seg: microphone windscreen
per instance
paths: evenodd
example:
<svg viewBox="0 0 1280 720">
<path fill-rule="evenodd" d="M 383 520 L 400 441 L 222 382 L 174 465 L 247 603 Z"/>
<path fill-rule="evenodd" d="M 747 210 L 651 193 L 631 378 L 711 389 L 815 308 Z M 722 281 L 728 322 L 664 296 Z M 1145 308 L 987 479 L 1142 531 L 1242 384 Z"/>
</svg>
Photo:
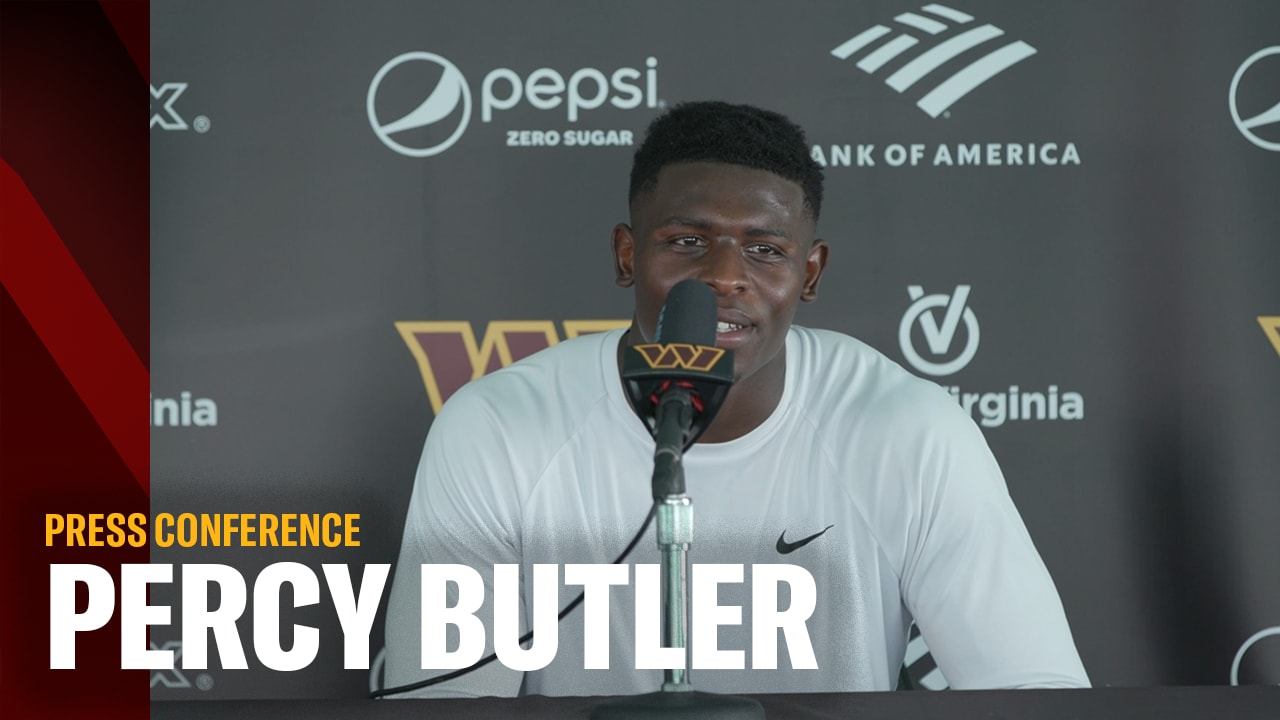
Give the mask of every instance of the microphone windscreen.
<svg viewBox="0 0 1280 720">
<path fill-rule="evenodd" d="M 669 292 L 658 319 L 655 342 L 660 344 L 685 343 L 714 347 L 716 343 L 717 309 L 714 294 L 709 286 L 697 280 L 689 279 L 676 284 Z"/>
</svg>

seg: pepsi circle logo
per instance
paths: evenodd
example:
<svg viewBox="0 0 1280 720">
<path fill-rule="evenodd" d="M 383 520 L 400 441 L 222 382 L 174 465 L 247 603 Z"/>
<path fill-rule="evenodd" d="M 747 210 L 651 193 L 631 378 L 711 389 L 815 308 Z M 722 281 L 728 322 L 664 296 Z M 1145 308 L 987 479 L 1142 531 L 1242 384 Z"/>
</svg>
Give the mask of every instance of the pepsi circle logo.
<svg viewBox="0 0 1280 720">
<path fill-rule="evenodd" d="M 472 105 L 471 93 L 465 78 L 457 67 L 445 58 L 429 52 L 416 51 L 404 53 L 387 62 L 373 77 L 367 95 L 367 113 L 372 130 L 387 147 L 403 155 L 414 157 L 429 157 L 447 150 L 463 135 L 470 121 Z M 390 111 L 388 107 L 412 107 L 408 110 Z"/>
</svg>

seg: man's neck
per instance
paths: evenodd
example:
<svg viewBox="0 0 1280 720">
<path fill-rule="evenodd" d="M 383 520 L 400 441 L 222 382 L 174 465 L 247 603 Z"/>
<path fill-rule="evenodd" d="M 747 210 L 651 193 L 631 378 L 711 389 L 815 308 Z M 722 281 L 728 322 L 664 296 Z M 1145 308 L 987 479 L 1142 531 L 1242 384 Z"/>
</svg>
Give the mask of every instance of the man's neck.
<svg viewBox="0 0 1280 720">
<path fill-rule="evenodd" d="M 770 366 L 762 369 L 748 378 L 735 382 L 715 419 L 699 439 L 697 443 L 723 443 L 743 437 L 764 423 L 777 408 L 781 400 L 785 384 L 785 348 Z"/>
</svg>

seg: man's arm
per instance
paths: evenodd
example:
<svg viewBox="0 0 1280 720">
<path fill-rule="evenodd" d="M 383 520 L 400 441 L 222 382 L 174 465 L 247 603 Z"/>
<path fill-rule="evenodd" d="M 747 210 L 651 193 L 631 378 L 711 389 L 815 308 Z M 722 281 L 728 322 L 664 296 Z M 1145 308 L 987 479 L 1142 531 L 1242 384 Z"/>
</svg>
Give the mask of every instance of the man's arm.
<svg viewBox="0 0 1280 720">
<path fill-rule="evenodd" d="M 450 400 L 432 425 L 416 475 L 387 613 L 385 683 L 390 688 L 445 674 L 449 670 L 421 670 L 422 614 L 421 565 L 426 564 L 461 564 L 475 569 L 484 581 L 484 602 L 476 615 L 483 623 L 486 635 L 484 657 L 493 652 L 493 564 L 519 562 L 519 507 L 511 464 L 503 450 L 497 422 L 487 406 L 465 388 Z M 524 675 L 495 661 L 467 675 L 405 694 L 398 697 L 443 697 L 516 696 Z M 447 626 L 448 650 L 457 648 L 458 628 Z M 458 603 L 458 586 L 448 583 L 447 606 Z M 520 613 L 520 633 L 527 632 L 523 602 Z"/>
<path fill-rule="evenodd" d="M 956 408 L 947 407 L 924 433 L 916 463 L 921 476 L 920 521 L 912 533 L 902 580 L 903 597 L 951 688 L 1064 687 L 1089 687 L 1089 680 L 1077 653 L 1058 593 L 1008 493 L 1004 478 L 979 429 Z"/>
</svg>

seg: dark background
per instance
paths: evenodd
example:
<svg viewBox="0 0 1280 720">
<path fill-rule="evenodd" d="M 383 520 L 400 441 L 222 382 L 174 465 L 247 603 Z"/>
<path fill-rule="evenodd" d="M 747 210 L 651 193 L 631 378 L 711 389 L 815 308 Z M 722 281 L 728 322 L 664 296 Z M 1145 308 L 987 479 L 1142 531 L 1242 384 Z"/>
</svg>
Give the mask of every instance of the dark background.
<svg viewBox="0 0 1280 720">
<path fill-rule="evenodd" d="M 855 335 L 907 366 L 898 338 L 913 286 L 948 297 L 964 284 L 981 339 L 969 365 L 936 381 L 965 393 L 1079 393 L 1083 419 L 1010 420 L 982 427 L 1058 588 L 1094 685 L 1224 684 L 1250 636 L 1280 625 L 1280 356 L 1258 320 L 1280 315 L 1280 121 L 1255 127 L 1256 145 L 1235 125 L 1229 100 L 1233 79 L 1251 55 L 1280 45 L 1280 6 L 1269 0 L 1231 2 L 945 3 L 974 19 L 932 37 L 893 20 L 906 11 L 928 16 L 913 2 L 366 2 L 266 2 L 155 2 L 151 9 L 151 85 L 187 84 L 168 108 L 152 99 L 150 337 L 152 396 L 207 398 L 217 404 L 216 427 L 153 425 L 151 433 L 151 512 L 359 512 L 363 544 L 359 549 L 152 549 L 153 563 L 223 562 L 236 566 L 249 582 L 272 561 L 394 563 L 417 458 L 434 413 L 412 342 L 424 337 L 437 377 L 471 371 L 455 335 L 412 334 L 443 327 L 396 324 L 468 322 L 479 344 L 492 321 L 544 321 L 565 338 L 564 320 L 626 320 L 632 298 L 612 285 L 609 230 L 627 217 L 627 176 L 634 147 L 507 147 L 511 130 L 628 130 L 635 138 L 666 105 L 719 98 L 777 109 L 802 124 L 815 146 L 874 144 L 875 167 L 829 167 L 820 233 L 833 249 L 819 301 L 802 309 L 798 322 Z M 401 156 L 374 134 L 368 108 L 372 79 L 391 59 L 415 50 L 446 58 L 462 73 L 471 101 L 469 124 L 454 145 L 429 157 Z M 320 605 L 285 613 L 285 620 L 320 627 L 321 654 L 308 670 L 276 674 L 252 657 L 250 616 L 239 623 L 252 671 L 170 672 L 152 680 L 152 699 L 360 696 L 370 673 L 342 670 L 341 633 L 326 593 Z M 499 67 L 526 78 L 535 70 L 638 69 L 643 92 L 648 58 L 656 58 L 655 107 L 586 109 L 571 123 L 564 104 L 543 111 L 524 101 L 481 121 L 483 78 Z M 928 90 L 991 51 L 1018 40 L 1037 52 L 984 82 L 934 119 L 915 105 Z M 933 166 L 936 147 L 976 144 L 1033 144 L 1075 148 L 1078 164 Z M 387 73 L 372 102 L 377 123 L 393 122 L 450 81 L 437 64 L 409 62 Z M 888 75 L 939 41 L 989 22 L 1005 33 L 945 64 L 900 95 L 884 83 Z M 1280 104 L 1279 52 L 1258 59 L 1239 79 L 1234 104 L 1246 119 Z M 1280 635 L 1259 638 L 1239 660 L 1239 683 L 1280 683 Z M 856 67 L 861 58 L 905 30 L 921 43 L 872 74 Z M 448 137 L 464 113 L 457 105 L 433 126 L 394 135 L 398 142 L 424 148 Z M 893 32 L 843 61 L 829 51 L 877 23 Z M 931 357 L 918 322 L 908 340 L 933 362 L 954 358 L 970 339 L 963 322 L 946 353 Z M 925 146 L 920 166 L 887 164 L 888 145 Z M 176 624 L 153 629 L 154 643 L 180 640 Z M 154 588 L 153 602 L 178 602 L 176 586 Z M 370 649 L 383 646 L 380 614 Z"/>
</svg>

